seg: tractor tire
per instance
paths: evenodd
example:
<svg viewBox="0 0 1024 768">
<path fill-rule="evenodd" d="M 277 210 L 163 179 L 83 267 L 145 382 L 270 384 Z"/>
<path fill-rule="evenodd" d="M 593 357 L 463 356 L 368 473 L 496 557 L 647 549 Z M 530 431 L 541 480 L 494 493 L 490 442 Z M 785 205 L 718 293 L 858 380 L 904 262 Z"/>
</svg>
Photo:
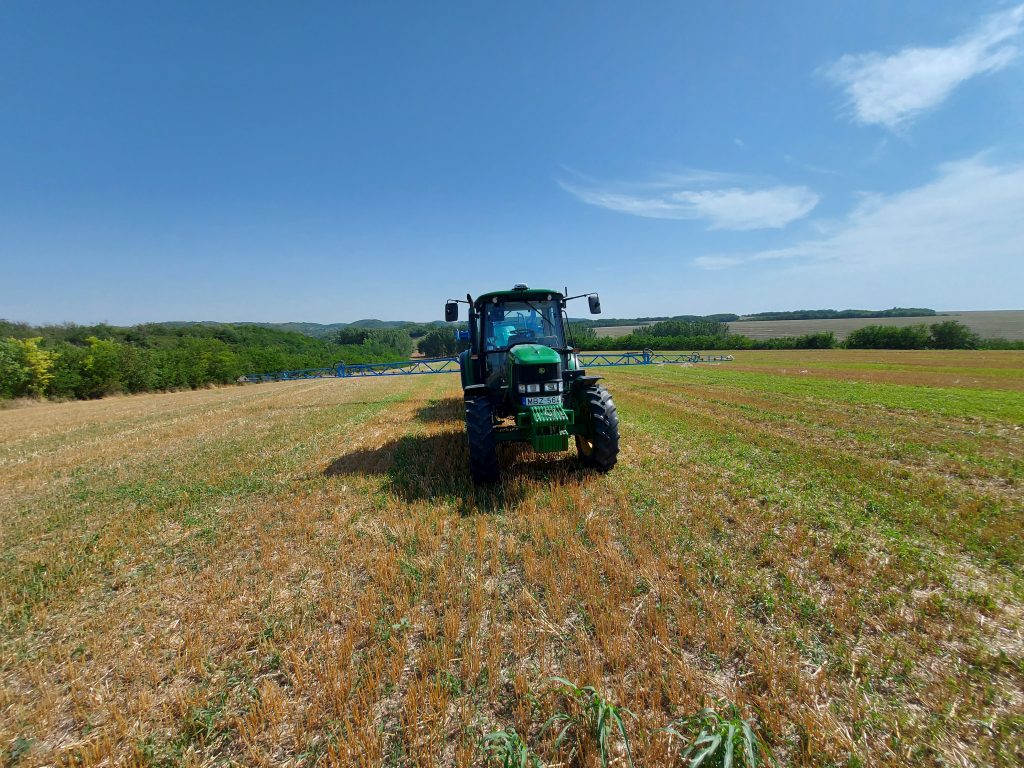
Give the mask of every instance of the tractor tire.
<svg viewBox="0 0 1024 768">
<path fill-rule="evenodd" d="M 609 471 L 616 465 L 619 448 L 619 424 L 616 407 L 609 392 L 601 385 L 593 385 L 582 390 L 578 401 L 580 405 L 579 419 L 582 424 L 589 426 L 589 435 L 576 435 L 577 450 L 582 464 L 603 473 Z"/>
<path fill-rule="evenodd" d="M 499 466 L 493 429 L 493 416 L 491 404 L 486 396 L 469 398 L 465 402 L 465 414 L 469 453 L 470 474 L 474 484 L 493 484 L 499 480 Z"/>
</svg>

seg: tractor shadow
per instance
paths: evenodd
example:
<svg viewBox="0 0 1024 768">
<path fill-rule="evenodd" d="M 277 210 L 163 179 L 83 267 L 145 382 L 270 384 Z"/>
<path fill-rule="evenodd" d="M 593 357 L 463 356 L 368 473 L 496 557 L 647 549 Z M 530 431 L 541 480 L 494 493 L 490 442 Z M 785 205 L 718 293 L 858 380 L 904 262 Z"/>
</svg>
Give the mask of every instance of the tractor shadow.
<svg viewBox="0 0 1024 768">
<path fill-rule="evenodd" d="M 329 478 L 344 476 L 376 476 L 385 478 L 387 490 L 405 502 L 426 501 L 450 501 L 463 514 L 504 512 L 512 510 L 527 498 L 542 490 L 551 491 L 564 486 L 585 484 L 595 477 L 592 471 L 581 466 L 571 445 L 569 453 L 535 454 L 526 445 L 505 443 L 497 446 L 502 472 L 501 481 L 493 486 L 476 487 L 469 478 L 468 450 L 462 422 L 462 399 L 450 399 L 429 404 L 419 409 L 415 418 L 423 424 L 445 424 L 449 428 L 437 433 L 405 435 L 374 448 L 358 449 L 336 458 L 322 473 Z"/>
<path fill-rule="evenodd" d="M 448 398 L 444 399 L 431 401 L 416 410 L 415 419 L 420 422 L 428 424 L 450 423 L 453 428 L 461 425 L 463 417 L 463 402 L 461 398 Z"/>
</svg>

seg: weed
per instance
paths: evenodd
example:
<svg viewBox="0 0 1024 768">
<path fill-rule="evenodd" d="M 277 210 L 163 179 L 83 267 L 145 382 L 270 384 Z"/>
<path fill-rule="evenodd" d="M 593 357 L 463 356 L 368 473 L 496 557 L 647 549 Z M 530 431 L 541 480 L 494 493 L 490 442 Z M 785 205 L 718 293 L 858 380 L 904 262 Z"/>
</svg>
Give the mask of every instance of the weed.
<svg viewBox="0 0 1024 768">
<path fill-rule="evenodd" d="M 33 743 L 34 739 L 19 736 L 11 743 L 4 760 L 4 765 L 14 766 L 28 753 Z"/>
<path fill-rule="evenodd" d="M 552 677 L 550 681 L 558 684 L 562 693 L 567 696 L 570 702 L 571 711 L 558 712 L 545 722 L 542 732 L 559 723 L 561 729 L 556 739 L 556 747 L 561 746 L 572 735 L 575 741 L 570 754 L 570 760 L 578 752 L 582 739 L 591 739 L 596 743 L 603 768 L 608 768 L 610 757 L 610 744 L 614 728 L 621 738 L 629 765 L 633 767 L 632 754 L 622 715 L 636 716 L 631 710 L 611 702 L 590 685 L 580 687 L 564 678 Z"/>
<path fill-rule="evenodd" d="M 504 730 L 492 732 L 485 735 L 481 742 L 491 764 L 495 763 L 503 768 L 543 768 L 543 763 L 518 734 L 514 728 L 508 728 Z"/>
<path fill-rule="evenodd" d="M 684 745 L 680 757 L 688 768 L 699 768 L 703 766 L 718 768 L 754 768 L 765 763 L 778 764 L 773 755 L 735 705 L 724 705 L 721 713 L 711 708 L 705 708 L 694 714 L 680 718 L 664 729 L 666 733 L 681 740 Z"/>
</svg>

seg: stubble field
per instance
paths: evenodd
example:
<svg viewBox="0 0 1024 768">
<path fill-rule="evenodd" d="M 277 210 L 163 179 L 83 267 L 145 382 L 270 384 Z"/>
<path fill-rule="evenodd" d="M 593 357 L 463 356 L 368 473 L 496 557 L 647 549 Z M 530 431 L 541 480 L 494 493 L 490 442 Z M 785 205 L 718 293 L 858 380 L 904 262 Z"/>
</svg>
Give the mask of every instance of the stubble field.
<svg viewBox="0 0 1024 768">
<path fill-rule="evenodd" d="M 927 325 L 952 320 L 962 323 L 983 338 L 999 338 L 1013 340 L 1024 340 L 1024 310 L 990 310 L 986 311 L 942 311 L 939 316 L 876 318 L 849 318 L 806 320 L 778 320 L 772 321 L 756 320 L 728 322 L 729 332 L 759 340 L 824 332 L 832 332 L 840 342 L 857 329 L 870 325 L 887 325 L 903 327 L 911 325 L 923 324 Z M 595 327 L 597 337 L 621 337 L 643 328 L 643 325 Z"/>
<path fill-rule="evenodd" d="M 0 410 L 0 761 L 21 765 L 484 765 L 483 734 L 513 726 L 548 765 L 599 763 L 598 747 L 582 732 L 557 745 L 547 719 L 574 706 L 550 677 L 563 676 L 633 711 L 623 719 L 636 766 L 679 765 L 680 743 L 660 728 L 707 705 L 734 702 L 784 763 L 798 765 L 1018 765 L 1024 757 L 1024 540 L 1024 352 L 849 352 L 743 353 L 723 366 L 611 369 L 603 373 L 621 411 L 621 464 L 605 477 L 580 470 L 572 455 L 537 456 L 508 447 L 502 487 L 477 491 L 468 483 L 457 376 L 294 382 Z M 621 739 L 612 738 L 612 762 L 627 764 Z"/>
</svg>

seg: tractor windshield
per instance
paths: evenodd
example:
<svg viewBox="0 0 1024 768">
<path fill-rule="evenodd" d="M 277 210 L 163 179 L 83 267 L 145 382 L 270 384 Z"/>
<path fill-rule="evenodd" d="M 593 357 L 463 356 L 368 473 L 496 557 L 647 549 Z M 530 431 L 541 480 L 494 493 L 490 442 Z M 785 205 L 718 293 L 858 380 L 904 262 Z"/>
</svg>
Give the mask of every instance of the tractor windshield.
<svg viewBox="0 0 1024 768">
<path fill-rule="evenodd" d="M 516 344 L 527 343 L 541 344 L 558 349 L 565 349 L 565 343 L 559 304 L 557 301 L 542 300 L 524 301 L 493 302 L 486 304 L 483 314 L 483 335 L 486 352 L 503 351 Z"/>
</svg>

